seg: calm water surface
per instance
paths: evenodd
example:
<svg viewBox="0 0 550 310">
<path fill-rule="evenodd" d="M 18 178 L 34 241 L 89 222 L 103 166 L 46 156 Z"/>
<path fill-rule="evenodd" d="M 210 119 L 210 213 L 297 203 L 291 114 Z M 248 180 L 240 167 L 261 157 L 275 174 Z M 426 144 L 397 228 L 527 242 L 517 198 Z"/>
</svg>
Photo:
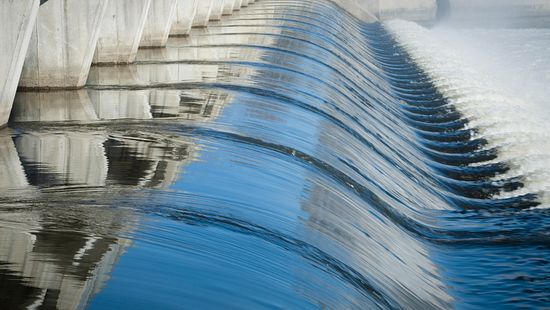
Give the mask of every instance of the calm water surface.
<svg viewBox="0 0 550 310">
<path fill-rule="evenodd" d="M 171 38 L 166 49 L 141 50 L 136 65 L 93 67 L 85 90 L 18 94 L 10 127 L 0 132 L 0 306 L 7 309 L 231 309 L 268 309 L 481 308 L 487 305 L 507 307 L 542 307 L 550 302 L 549 228 L 548 211 L 529 209 L 537 204 L 536 194 L 496 200 L 492 195 L 523 186 L 519 180 L 487 181 L 508 168 L 503 164 L 483 164 L 496 156 L 493 152 L 479 149 L 486 142 L 474 137 L 465 120 L 448 106 L 426 77 L 393 42 L 380 25 L 363 25 L 325 0 L 262 0 L 204 29 L 195 29 L 188 38 Z"/>
</svg>

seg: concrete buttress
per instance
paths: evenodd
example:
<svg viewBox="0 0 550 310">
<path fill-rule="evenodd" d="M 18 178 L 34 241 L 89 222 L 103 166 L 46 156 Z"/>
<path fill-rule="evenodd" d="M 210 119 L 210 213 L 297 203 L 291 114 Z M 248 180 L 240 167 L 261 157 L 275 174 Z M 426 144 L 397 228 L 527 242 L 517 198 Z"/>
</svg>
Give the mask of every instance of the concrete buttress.
<svg viewBox="0 0 550 310">
<path fill-rule="evenodd" d="M 233 12 L 235 4 L 235 0 L 224 0 L 224 5 L 222 13 L 224 15 L 231 15 Z"/>
<path fill-rule="evenodd" d="M 172 27 L 170 34 L 176 36 L 188 35 L 191 29 L 194 18 L 197 11 L 198 2 L 203 0 L 178 0 L 176 10 L 176 14 L 175 21 Z"/>
<path fill-rule="evenodd" d="M 37 21 L 31 39 L 19 85 L 23 88 L 77 88 L 85 85 L 99 36 L 102 21 L 109 0 L 49 0 L 40 6 Z"/>
<path fill-rule="evenodd" d="M 39 7 L 38 1 L 32 0 L 4 0 L 0 2 L 0 18 L 3 22 L 4 31 L 2 33 L 2 44 L 0 44 L 0 84 L 0 127 L 5 126 L 9 118 L 25 58 L 38 13 Z"/>
<path fill-rule="evenodd" d="M 198 0 L 197 12 L 193 21 L 193 27 L 206 27 L 210 18 L 211 13 L 214 2 L 214 0 Z"/>
<path fill-rule="evenodd" d="M 211 14 L 209 19 L 213 21 L 216 21 L 221 19 L 225 2 L 225 0 L 213 0 L 213 4 Z"/>
<path fill-rule="evenodd" d="M 99 39 L 94 57 L 93 63 L 130 63 L 134 61 L 137 53 L 147 17 L 152 0 L 110 0 L 102 25 Z"/>
<path fill-rule="evenodd" d="M 176 7 L 178 0 L 153 0 L 150 8 L 140 44 L 141 47 L 165 47 L 176 15 Z"/>
</svg>

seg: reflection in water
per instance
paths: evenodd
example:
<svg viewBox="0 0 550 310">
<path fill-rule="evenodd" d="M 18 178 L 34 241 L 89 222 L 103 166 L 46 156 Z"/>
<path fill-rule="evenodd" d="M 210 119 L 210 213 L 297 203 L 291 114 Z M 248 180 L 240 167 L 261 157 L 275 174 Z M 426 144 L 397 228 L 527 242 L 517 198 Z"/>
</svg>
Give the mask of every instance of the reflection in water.
<svg viewBox="0 0 550 310">
<path fill-rule="evenodd" d="M 38 305 L 62 309 L 72 309 L 81 308 L 103 287 L 114 264 L 132 243 L 126 236 L 136 227 L 137 219 L 130 210 L 110 208 L 105 204 L 140 188 L 168 188 L 179 176 L 185 164 L 194 159 L 197 150 L 192 141 L 185 140 L 163 141 L 153 135 L 125 136 L 98 130 L 90 130 L 82 132 L 60 132 L 30 131 L 16 135 L 13 143 L 10 137 L 2 137 L 1 166 L 6 168 L 0 176 L 0 191 L 32 187 L 41 188 L 43 192 L 29 202 L 25 197 L 14 197 L 6 204 L 2 203 L 0 218 L 0 279 L 3 297 L 2 306 L 17 308 L 23 305 Z"/>
<path fill-rule="evenodd" d="M 89 88 L 91 89 L 44 92 L 19 92 L 16 99 L 17 103 L 13 109 L 11 119 L 16 122 L 53 122 L 70 121 L 91 122 L 107 120 L 121 120 L 125 119 L 144 120 L 163 118 L 181 118 L 199 120 L 206 120 L 219 114 L 223 105 L 231 99 L 231 94 L 221 92 L 217 90 L 191 89 L 180 90 L 164 89 L 145 89 L 131 90 L 109 89 L 102 90 Z"/>
<path fill-rule="evenodd" d="M 158 132 L 133 130 L 125 125 L 87 127 L 83 123 L 129 119 L 136 120 L 167 119 L 206 121 L 217 117 L 232 95 L 215 89 L 151 89 L 150 84 L 184 80 L 200 81 L 207 77 L 216 78 L 218 66 L 165 66 L 164 65 L 95 67 L 90 82 L 104 87 L 77 90 L 18 93 L 11 121 L 20 123 L 31 122 L 36 125 L 21 127 L 17 133 L 2 131 L 0 150 L 0 193 L 8 200 L 0 204 L 0 285 L 2 289 L 1 308 L 38 308 L 77 309 L 85 307 L 104 286 L 114 265 L 133 243 L 129 237 L 136 228 L 139 220 L 131 210 L 108 207 L 123 195 L 149 196 L 138 189 L 168 189 L 179 179 L 185 165 L 196 159 L 198 148 L 193 140 L 182 137 L 169 137 Z M 78 123 L 78 128 L 64 129 L 44 122 L 63 125 L 67 121 Z M 141 89 L 119 89 L 121 86 L 145 86 Z"/>
<path fill-rule="evenodd" d="M 518 212 L 516 208 L 533 205 L 528 196 L 513 201 L 493 199 L 484 191 L 501 190 L 502 185 L 485 182 L 484 177 L 507 167 L 483 164 L 491 154 L 477 152 L 483 141 L 474 140 L 460 116 L 445 108 L 445 101 L 378 25 L 362 25 L 326 0 L 263 0 L 206 28 L 194 29 L 189 37 L 170 38 L 167 48 L 141 50 L 134 65 L 93 67 L 87 87 L 79 91 L 19 92 L 9 130 L 0 131 L 0 292 L 0 304 L 9 308 L 172 309 L 278 308 L 291 309 L 440 308 L 475 307 L 481 304 L 532 306 L 544 301 L 548 275 L 547 220 L 536 213 Z M 525 298 L 506 299 L 499 287 L 506 287 L 506 294 Z"/>
</svg>

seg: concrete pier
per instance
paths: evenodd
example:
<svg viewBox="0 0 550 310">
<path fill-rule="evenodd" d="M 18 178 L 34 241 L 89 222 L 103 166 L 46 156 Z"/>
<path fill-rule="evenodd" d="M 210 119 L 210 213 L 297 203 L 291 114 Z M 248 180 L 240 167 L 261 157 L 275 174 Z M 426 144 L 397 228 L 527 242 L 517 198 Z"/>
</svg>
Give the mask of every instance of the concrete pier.
<svg viewBox="0 0 550 310">
<path fill-rule="evenodd" d="M 134 61 L 137 53 L 152 0 L 111 0 L 108 5 L 107 11 L 103 21 L 99 39 L 94 57 L 93 63 L 130 63 Z"/>
<path fill-rule="evenodd" d="M 162 47 L 166 45 L 176 13 L 176 7 L 179 0 L 153 0 L 149 12 L 143 33 L 140 45 L 142 47 Z"/>
<path fill-rule="evenodd" d="M 235 2 L 234 7 L 234 11 L 238 11 L 240 10 L 242 6 L 242 1 L 244 0 L 234 0 Z"/>
<path fill-rule="evenodd" d="M 5 0 L 0 2 L 0 17 L 3 22 L 2 44 L 0 44 L 0 128 L 5 126 L 8 120 L 22 70 L 25 58 L 38 13 L 39 3 L 34 0 Z"/>
<path fill-rule="evenodd" d="M 210 18 L 211 13 L 214 2 L 214 0 L 202 0 L 198 1 L 197 11 L 192 25 L 194 27 L 206 27 Z"/>
<path fill-rule="evenodd" d="M 181 36 L 188 35 L 191 29 L 194 18 L 197 11 L 198 1 L 202 0 L 178 0 L 176 8 L 175 21 L 171 29 L 170 35 L 177 36 Z"/>
<path fill-rule="evenodd" d="M 236 2 L 235 0 L 225 0 L 222 12 L 223 15 L 231 15 L 233 12 Z"/>
<path fill-rule="evenodd" d="M 74 0 L 49 0 L 40 6 L 36 25 L 32 35 L 19 86 L 25 88 L 76 88 L 84 86 L 93 58 L 99 36 L 102 21 L 108 4 L 108 0 L 90 0 L 86 1 Z"/>
<path fill-rule="evenodd" d="M 213 0 L 212 9 L 209 20 L 213 21 L 217 21 L 221 19 L 224 7 L 225 1 L 226 0 Z"/>
</svg>

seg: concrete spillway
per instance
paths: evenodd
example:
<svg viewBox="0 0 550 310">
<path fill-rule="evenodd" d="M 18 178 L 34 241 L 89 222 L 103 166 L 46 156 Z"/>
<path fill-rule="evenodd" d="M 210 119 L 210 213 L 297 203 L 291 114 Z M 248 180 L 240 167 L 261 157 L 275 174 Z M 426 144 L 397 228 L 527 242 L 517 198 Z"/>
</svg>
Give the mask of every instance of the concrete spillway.
<svg viewBox="0 0 550 310">
<path fill-rule="evenodd" d="M 40 2 L 29 0 L 5 0 L 0 3 L 0 15 L 5 22 L 2 37 L 0 65 L 0 126 L 4 126 L 8 121 L 17 87 L 25 89 L 79 88 L 85 85 L 92 63 L 130 63 L 134 61 L 139 47 L 164 47 L 170 35 L 181 36 L 188 35 L 192 27 L 207 27 L 210 21 L 217 20 L 257 1 L 251 0 L 50 0 Z M 358 19 L 367 23 L 396 18 L 423 21 L 435 20 L 437 14 L 484 14 L 498 8 L 499 12 L 513 11 L 517 14 L 543 16 L 550 14 L 550 0 L 485 0 L 481 1 L 463 0 L 331 0 Z"/>
</svg>

